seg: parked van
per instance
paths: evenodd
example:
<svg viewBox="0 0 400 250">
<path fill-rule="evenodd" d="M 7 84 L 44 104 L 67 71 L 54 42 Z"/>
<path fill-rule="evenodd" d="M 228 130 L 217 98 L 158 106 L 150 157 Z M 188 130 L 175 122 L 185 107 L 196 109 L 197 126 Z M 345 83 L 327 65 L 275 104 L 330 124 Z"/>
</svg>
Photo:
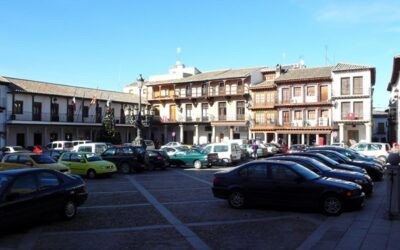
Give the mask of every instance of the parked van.
<svg viewBox="0 0 400 250">
<path fill-rule="evenodd" d="M 72 142 L 74 147 L 75 146 L 81 144 L 91 143 L 93 141 L 89 140 L 73 140 Z"/>
<path fill-rule="evenodd" d="M 228 143 L 215 143 L 207 145 L 203 150 L 207 153 L 218 153 L 219 163 L 223 165 L 231 165 L 232 163 L 239 162 L 241 159 L 241 150 L 239 144 L 230 142 L 226 142 Z"/>
<path fill-rule="evenodd" d="M 102 153 L 108 148 L 106 143 L 87 143 L 83 144 L 79 144 L 75 146 L 74 146 L 72 151 L 77 152 L 83 152 L 99 154 L 99 155 Z"/>
<path fill-rule="evenodd" d="M 73 148 L 73 143 L 70 141 L 54 141 L 46 145 L 47 150 L 48 149 L 61 150 L 71 151 Z"/>
</svg>

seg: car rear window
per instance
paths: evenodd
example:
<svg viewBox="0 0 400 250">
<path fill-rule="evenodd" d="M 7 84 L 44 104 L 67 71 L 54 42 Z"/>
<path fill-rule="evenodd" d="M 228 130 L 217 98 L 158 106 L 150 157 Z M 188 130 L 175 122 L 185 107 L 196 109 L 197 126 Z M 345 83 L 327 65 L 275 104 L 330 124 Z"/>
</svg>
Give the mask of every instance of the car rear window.
<svg viewBox="0 0 400 250">
<path fill-rule="evenodd" d="M 74 146 L 72 142 L 65 142 L 64 145 L 65 148 L 73 148 L 73 146 Z"/>
<path fill-rule="evenodd" d="M 217 152 L 228 152 L 228 145 L 217 145 L 214 147 L 214 151 Z"/>
</svg>

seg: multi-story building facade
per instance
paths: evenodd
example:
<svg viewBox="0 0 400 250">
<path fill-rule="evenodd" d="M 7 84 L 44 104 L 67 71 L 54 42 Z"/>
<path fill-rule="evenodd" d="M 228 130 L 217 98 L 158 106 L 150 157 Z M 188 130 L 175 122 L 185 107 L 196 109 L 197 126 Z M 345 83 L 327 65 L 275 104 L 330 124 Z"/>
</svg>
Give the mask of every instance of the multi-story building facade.
<svg viewBox="0 0 400 250">
<path fill-rule="evenodd" d="M 388 142 L 388 110 L 386 110 L 374 108 L 373 111 L 373 118 L 372 137 L 372 141 L 375 142 Z"/>
<path fill-rule="evenodd" d="M 375 67 L 339 63 L 334 67 L 332 69 L 332 102 L 334 106 L 333 120 L 338 127 L 338 134 L 337 141 L 346 143 L 362 141 L 370 142 L 372 133 L 372 105 L 373 87 L 375 83 Z"/>
<path fill-rule="evenodd" d="M 388 128 L 388 142 L 393 143 L 399 143 L 400 139 L 399 119 L 400 105 L 399 97 L 400 87 L 400 55 L 394 57 L 393 62 L 393 67 L 390 81 L 389 81 L 387 89 L 390 93 L 389 107 Z"/>
<path fill-rule="evenodd" d="M 261 70 L 263 67 L 243 69 L 231 69 L 207 72 L 193 75 L 178 79 L 158 81 L 150 81 L 146 83 L 147 89 L 147 99 L 155 111 L 155 115 L 159 117 L 160 125 L 160 130 L 153 130 L 153 136 L 164 142 L 174 140 L 189 144 L 200 144 L 210 142 L 219 142 L 231 139 L 245 139 L 249 138 L 249 127 L 250 113 L 247 107 L 250 99 L 249 86 L 262 81 L 263 77 Z"/>
<path fill-rule="evenodd" d="M 95 140 L 101 127 L 106 108 L 111 108 L 114 114 L 116 129 L 120 134 L 123 142 L 130 142 L 136 137 L 136 130 L 131 123 L 133 112 L 138 103 L 138 96 L 121 92 L 109 91 L 64 85 L 7 77 L 1 77 L 0 93 L 1 125 L 0 130 L 1 146 L 8 145 L 19 145 L 23 146 L 36 145 L 43 145 L 55 140 L 65 140 L 86 139 Z M 149 109 L 148 103 L 144 100 L 142 104 L 144 109 Z"/>
</svg>

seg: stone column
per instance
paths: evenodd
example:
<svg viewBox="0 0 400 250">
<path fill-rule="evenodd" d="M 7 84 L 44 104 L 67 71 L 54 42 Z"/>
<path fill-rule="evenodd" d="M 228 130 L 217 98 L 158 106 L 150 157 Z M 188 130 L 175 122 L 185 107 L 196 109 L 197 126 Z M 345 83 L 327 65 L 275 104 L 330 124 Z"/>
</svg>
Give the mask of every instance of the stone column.
<svg viewBox="0 0 400 250">
<path fill-rule="evenodd" d="M 212 125 L 212 134 L 211 143 L 215 143 L 216 134 L 216 130 L 215 125 Z"/>
<path fill-rule="evenodd" d="M 233 132 L 234 128 L 235 127 L 231 126 L 229 128 L 229 137 L 231 141 L 233 138 Z"/>
<path fill-rule="evenodd" d="M 182 124 L 179 125 L 180 131 L 180 138 L 179 139 L 180 143 L 184 143 L 184 139 L 183 141 L 184 137 L 184 133 L 183 126 Z"/>
<path fill-rule="evenodd" d="M 315 141 L 316 145 L 319 145 L 319 134 L 317 134 L 315 135 L 316 139 L 316 143 Z"/>
<path fill-rule="evenodd" d="M 268 133 L 266 132 L 264 132 L 264 142 L 267 143 L 268 143 Z"/>
<path fill-rule="evenodd" d="M 199 125 L 197 124 L 194 125 L 195 129 L 195 140 L 194 142 L 197 146 L 199 143 L 199 127 L 198 129 Z"/>
<path fill-rule="evenodd" d="M 365 133 L 365 138 L 366 142 L 371 142 L 371 131 L 372 129 L 371 122 L 369 122 L 365 124 L 366 134 Z"/>
<path fill-rule="evenodd" d="M 278 142 L 278 134 L 276 131 L 274 134 L 274 140 L 277 144 Z"/>
<path fill-rule="evenodd" d="M 288 134 L 288 139 L 287 144 L 289 149 L 291 146 L 291 134 Z"/>
<path fill-rule="evenodd" d="M 301 134 L 301 144 L 305 144 L 305 135 L 303 134 Z"/>
<path fill-rule="evenodd" d="M 346 144 L 348 143 L 344 141 L 344 125 L 343 123 L 339 123 L 339 142 L 342 143 L 342 142 Z"/>
</svg>

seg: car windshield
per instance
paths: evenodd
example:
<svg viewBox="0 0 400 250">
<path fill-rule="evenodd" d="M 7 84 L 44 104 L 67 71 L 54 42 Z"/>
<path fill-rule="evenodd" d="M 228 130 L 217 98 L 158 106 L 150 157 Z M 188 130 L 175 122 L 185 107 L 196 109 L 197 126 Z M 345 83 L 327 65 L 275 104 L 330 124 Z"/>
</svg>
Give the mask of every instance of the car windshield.
<svg viewBox="0 0 400 250">
<path fill-rule="evenodd" d="M 320 158 L 324 161 L 327 162 L 328 162 L 328 164 L 332 165 L 336 165 L 339 163 L 326 156 L 322 154 L 318 153 L 315 154 L 318 155 L 317 161 L 319 157 Z"/>
<path fill-rule="evenodd" d="M 294 163 L 294 167 L 293 165 L 295 171 L 307 180 L 311 180 L 315 179 L 320 178 L 320 176 L 314 172 L 296 163 Z"/>
<path fill-rule="evenodd" d="M 317 160 L 313 159 L 309 159 L 309 161 L 311 161 L 313 165 L 319 168 L 320 170 L 325 171 L 331 171 L 332 169 L 332 168 Z"/>
<path fill-rule="evenodd" d="M 102 158 L 96 154 L 86 154 L 87 161 L 92 162 L 98 161 L 102 161 Z"/>
<path fill-rule="evenodd" d="M 47 164 L 56 163 L 56 161 L 52 159 L 52 158 L 47 155 L 37 154 L 39 155 L 31 155 L 31 157 L 36 163 L 41 164 Z"/>
<path fill-rule="evenodd" d="M 10 180 L 10 178 L 8 176 L 0 174 L 0 191 L 2 191 Z"/>
</svg>

